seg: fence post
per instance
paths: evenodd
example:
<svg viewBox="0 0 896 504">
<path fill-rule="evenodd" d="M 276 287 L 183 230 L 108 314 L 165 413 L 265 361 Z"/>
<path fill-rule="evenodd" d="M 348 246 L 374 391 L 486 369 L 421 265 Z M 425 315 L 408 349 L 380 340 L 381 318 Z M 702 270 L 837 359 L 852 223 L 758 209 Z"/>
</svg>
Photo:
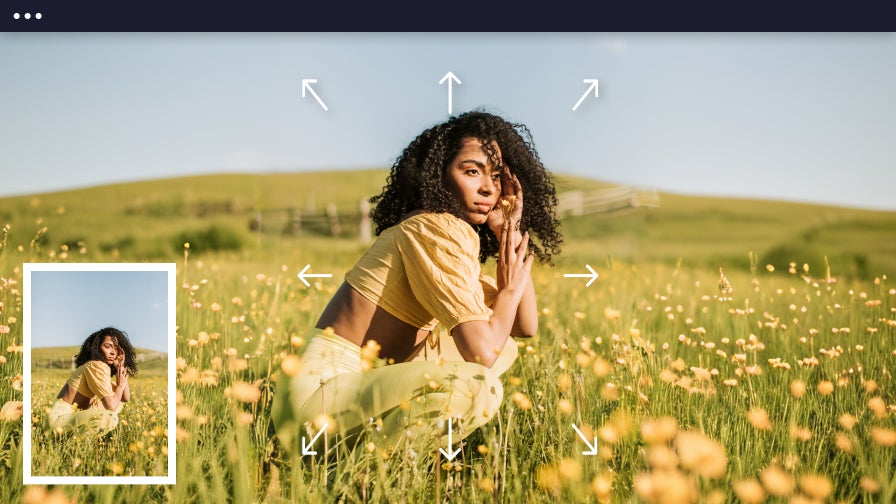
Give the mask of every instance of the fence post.
<svg viewBox="0 0 896 504">
<path fill-rule="evenodd" d="M 372 233 L 371 234 L 370 204 L 367 199 L 362 199 L 359 206 L 360 216 L 359 234 L 361 242 L 366 242 L 370 241 Z"/>
<path fill-rule="evenodd" d="M 301 234 L 301 211 L 293 208 L 288 209 L 288 213 L 290 224 L 290 230 L 292 234 Z"/>
<path fill-rule="evenodd" d="M 337 209 L 335 204 L 331 202 L 327 204 L 326 209 L 326 215 L 329 222 L 330 232 L 332 236 L 337 236 L 341 234 L 341 230 L 339 221 L 337 213 Z"/>
<path fill-rule="evenodd" d="M 584 192 L 579 190 L 571 192 L 567 194 L 570 201 L 571 215 L 576 216 L 580 216 L 584 214 Z"/>
</svg>

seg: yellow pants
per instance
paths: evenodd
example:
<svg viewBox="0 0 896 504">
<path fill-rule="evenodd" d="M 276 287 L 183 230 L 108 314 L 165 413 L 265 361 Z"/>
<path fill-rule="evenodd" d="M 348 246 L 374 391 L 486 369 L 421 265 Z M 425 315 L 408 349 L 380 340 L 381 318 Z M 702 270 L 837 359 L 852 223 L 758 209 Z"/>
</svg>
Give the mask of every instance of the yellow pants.
<svg viewBox="0 0 896 504">
<path fill-rule="evenodd" d="M 360 347 L 338 336 L 319 333 L 310 341 L 302 359 L 302 369 L 294 376 L 281 378 L 272 408 L 272 416 L 279 441 L 287 451 L 300 450 L 302 436 L 309 442 L 319 430 L 324 419 L 329 425 L 328 432 L 344 435 L 357 433 L 370 423 L 375 436 L 381 436 L 386 445 L 394 448 L 403 437 L 414 438 L 424 436 L 436 445 L 447 446 L 446 418 L 453 417 L 452 437 L 455 444 L 494 417 L 502 402 L 503 388 L 498 376 L 508 369 L 517 356 L 516 342 L 510 337 L 492 369 L 479 364 L 463 361 L 450 336 L 444 336 L 437 347 L 429 345 L 410 362 L 379 366 L 362 372 Z"/>
<path fill-rule="evenodd" d="M 76 406 L 68 403 L 62 399 L 57 399 L 51 408 L 48 415 L 48 421 L 50 428 L 57 432 L 81 432 L 99 437 L 109 432 L 118 425 L 118 415 L 123 407 L 122 403 L 114 411 L 105 409 L 101 404 L 96 404 L 88 409 L 78 410 Z"/>
</svg>

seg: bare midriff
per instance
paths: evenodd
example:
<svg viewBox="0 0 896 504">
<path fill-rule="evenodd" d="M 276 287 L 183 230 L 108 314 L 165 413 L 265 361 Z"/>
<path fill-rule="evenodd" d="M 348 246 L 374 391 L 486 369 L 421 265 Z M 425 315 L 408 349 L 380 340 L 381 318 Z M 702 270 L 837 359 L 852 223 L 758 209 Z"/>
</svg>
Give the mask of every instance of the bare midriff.
<svg viewBox="0 0 896 504">
<path fill-rule="evenodd" d="M 68 403 L 76 405 L 80 409 L 87 409 L 90 404 L 90 398 L 87 397 L 65 384 L 60 392 L 57 396 L 57 399 L 62 399 Z"/>
<path fill-rule="evenodd" d="M 371 340 L 376 341 L 381 347 L 379 357 L 386 359 L 391 359 L 395 362 L 403 362 L 409 360 L 424 343 L 430 332 L 407 323 L 397 318 L 363 296 L 344 281 L 326 307 L 316 325 L 318 329 L 332 328 L 337 335 L 361 347 Z"/>
</svg>

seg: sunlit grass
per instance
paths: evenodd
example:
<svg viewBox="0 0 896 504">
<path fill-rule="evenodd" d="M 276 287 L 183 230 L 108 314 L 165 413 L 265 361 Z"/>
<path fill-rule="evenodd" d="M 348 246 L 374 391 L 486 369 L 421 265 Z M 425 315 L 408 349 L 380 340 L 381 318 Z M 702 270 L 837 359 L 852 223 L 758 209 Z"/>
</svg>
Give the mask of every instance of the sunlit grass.
<svg viewBox="0 0 896 504">
<path fill-rule="evenodd" d="M 332 439 L 327 455 L 271 461 L 268 428 L 272 396 L 283 365 L 298 365 L 311 327 L 338 284 L 338 278 L 358 256 L 354 249 L 335 252 L 322 246 L 283 254 L 282 260 L 253 261 L 233 256 L 186 257 L 178 264 L 177 406 L 177 485 L 166 487 L 67 487 L 57 490 L 76 501 L 273 502 L 435 502 L 577 502 L 762 502 L 769 497 L 796 501 L 891 502 L 896 498 L 896 410 L 892 370 L 896 349 L 896 283 L 882 275 L 868 282 L 852 282 L 794 265 L 791 271 L 767 271 L 764 265 L 754 264 L 753 272 L 703 269 L 648 263 L 594 263 L 601 278 L 588 289 L 580 279 L 564 279 L 560 270 L 536 266 L 533 275 L 542 312 L 538 337 L 519 341 L 520 359 L 504 376 L 505 399 L 497 418 L 465 440 L 461 456 L 448 465 L 421 439 L 412 439 L 390 451 L 361 438 L 356 447 Z M 164 436 L 144 436 L 158 425 L 148 409 L 162 409 L 164 400 L 148 377 L 122 417 L 128 422 L 104 448 L 121 467 L 93 460 L 80 444 L 36 456 L 42 469 L 82 467 L 107 473 L 134 474 L 155 472 Z M 21 262 L 48 260 L 48 251 L 0 250 L 0 381 L 0 402 L 22 401 L 15 377 L 21 376 Z M 0 501 L 21 502 L 21 424 L 14 420 L 0 421 L 0 475 L 7 483 L 0 491 Z M 338 277 L 305 287 L 295 275 L 308 262 Z M 45 407 L 58 391 L 58 380 L 36 380 L 35 401 Z M 25 419 L 39 441 L 52 437 L 41 430 L 41 409 L 35 406 L 35 419 Z M 571 427 L 573 423 L 598 444 L 597 455 L 582 455 L 588 448 Z M 64 260 L 91 260 L 89 251 Z"/>
</svg>

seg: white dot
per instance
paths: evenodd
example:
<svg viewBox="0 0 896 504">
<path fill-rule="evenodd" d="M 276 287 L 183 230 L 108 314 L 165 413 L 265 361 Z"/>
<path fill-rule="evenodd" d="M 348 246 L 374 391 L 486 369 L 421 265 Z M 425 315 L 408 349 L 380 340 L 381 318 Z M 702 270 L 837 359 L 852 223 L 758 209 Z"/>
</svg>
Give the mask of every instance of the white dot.
<svg viewBox="0 0 896 504">
<path fill-rule="evenodd" d="M 40 19 L 42 19 L 42 14 L 40 13 L 36 13 L 35 16 L 35 18 L 39 20 Z"/>
<path fill-rule="evenodd" d="M 13 19 L 18 19 L 20 18 L 20 14 L 18 13 L 14 13 L 13 17 L 15 18 Z"/>
<path fill-rule="evenodd" d="M 25 19 L 29 19 L 31 18 L 31 14 L 29 13 L 27 13 L 24 15 Z"/>
</svg>

